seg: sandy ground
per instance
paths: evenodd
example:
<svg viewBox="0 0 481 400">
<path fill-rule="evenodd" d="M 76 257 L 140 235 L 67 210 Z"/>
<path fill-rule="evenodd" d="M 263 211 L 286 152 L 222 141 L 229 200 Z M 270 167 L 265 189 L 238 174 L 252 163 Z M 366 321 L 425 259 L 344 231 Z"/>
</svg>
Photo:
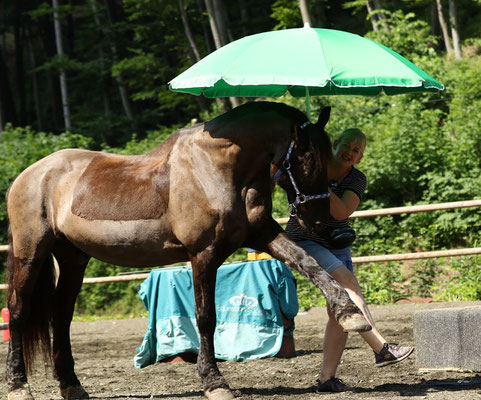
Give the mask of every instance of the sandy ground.
<svg viewBox="0 0 481 400">
<path fill-rule="evenodd" d="M 322 337 L 326 320 L 325 308 L 316 308 L 296 316 L 295 344 L 298 356 L 288 359 L 272 358 L 256 361 L 219 363 L 219 367 L 237 396 L 245 400 L 258 399 L 284 400 L 327 399 L 431 399 L 459 399 L 464 400 L 481 399 L 481 374 L 469 372 L 419 372 L 416 363 L 415 354 L 401 363 L 383 368 L 375 368 L 373 353 L 357 334 L 350 335 L 338 374 L 346 383 L 356 388 L 354 392 L 338 394 L 315 394 L 315 384 L 322 358 Z M 72 341 L 77 374 L 82 383 L 93 399 L 203 399 L 201 384 L 194 363 L 159 363 L 140 370 L 134 369 L 133 360 L 137 347 L 141 344 L 147 325 L 147 319 L 143 319 L 110 320 L 91 322 L 74 322 L 72 326 Z M 455 302 L 449 303 L 409 304 L 370 307 L 379 329 L 389 341 L 414 346 L 412 319 L 412 314 L 415 310 L 481 305 L 481 302 Z M 37 400 L 58 398 L 57 387 L 49 369 L 46 374 L 42 365 L 30 379 L 32 391 Z M 0 344 L 0 358 L 5 366 L 8 343 L 2 340 Z M 6 399 L 6 385 L 4 379 L 0 383 L 0 391 Z"/>
</svg>

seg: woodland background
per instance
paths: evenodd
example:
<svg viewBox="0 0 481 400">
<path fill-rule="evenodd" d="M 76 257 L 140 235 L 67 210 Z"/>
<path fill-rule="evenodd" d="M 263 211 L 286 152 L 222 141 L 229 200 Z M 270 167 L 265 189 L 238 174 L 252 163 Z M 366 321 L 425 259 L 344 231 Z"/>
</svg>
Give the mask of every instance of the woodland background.
<svg viewBox="0 0 481 400">
<path fill-rule="evenodd" d="M 325 104 L 333 107 L 328 132 L 333 136 L 348 127 L 357 126 L 368 134 L 368 146 L 360 168 L 368 176 L 368 189 L 359 209 L 370 209 L 476 199 L 481 197 L 481 0 L 350 0 L 113 0 L 0 1 L 0 244 L 7 243 L 6 191 L 17 174 L 40 158 L 62 148 L 77 147 L 127 154 L 143 153 L 155 147 L 177 129 L 190 124 L 192 119 L 206 121 L 234 106 L 229 99 L 213 100 L 168 91 L 167 82 L 201 58 L 230 41 L 262 31 L 299 27 L 309 21 L 311 26 L 343 30 L 371 38 L 399 52 L 445 85 L 442 93 L 367 97 L 353 96 L 311 97 L 312 116 Z M 355 256 L 480 246 L 481 212 L 475 208 L 352 220 L 359 237 L 352 248 Z M 407 296 L 433 297 L 438 300 L 481 300 L 481 256 L 404 263 L 392 262 L 357 266 L 356 271 L 368 303 L 390 303 Z M 84 285 L 77 306 L 77 314 L 138 314 L 143 309 L 136 292 L 137 282 L 127 283 Z M 323 303 L 322 296 L 298 276 L 300 305 L 306 308 Z M 85 276 L 115 275 L 126 269 L 91 260 Z M 284 195 L 276 189 L 273 196 L 275 218 L 287 216 L 288 209 Z M 286 96 L 271 101 L 282 101 L 305 111 L 304 101 Z M 229 260 L 246 259 L 246 249 L 241 249 Z M 4 275 L 6 253 L 0 253 Z"/>
</svg>

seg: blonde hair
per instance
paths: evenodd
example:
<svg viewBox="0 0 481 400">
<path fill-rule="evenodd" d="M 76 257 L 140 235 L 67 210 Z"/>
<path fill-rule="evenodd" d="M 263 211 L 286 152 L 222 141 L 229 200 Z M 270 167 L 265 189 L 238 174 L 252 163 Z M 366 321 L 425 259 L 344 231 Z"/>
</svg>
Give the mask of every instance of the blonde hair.
<svg viewBox="0 0 481 400">
<path fill-rule="evenodd" d="M 349 128 L 345 130 L 336 138 L 339 142 L 343 139 L 347 138 L 351 138 L 363 141 L 366 145 L 367 141 L 367 137 L 366 136 L 360 129 L 356 128 Z"/>
</svg>

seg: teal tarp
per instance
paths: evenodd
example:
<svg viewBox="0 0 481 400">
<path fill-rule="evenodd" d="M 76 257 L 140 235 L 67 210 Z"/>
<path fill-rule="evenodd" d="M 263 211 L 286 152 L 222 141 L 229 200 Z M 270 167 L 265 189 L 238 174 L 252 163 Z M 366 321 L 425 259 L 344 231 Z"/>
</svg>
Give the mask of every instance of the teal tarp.
<svg viewBox="0 0 481 400">
<path fill-rule="evenodd" d="M 243 361 L 274 356 L 281 348 L 283 336 L 293 332 L 284 332 L 282 313 L 288 319 L 293 320 L 299 310 L 294 277 L 289 269 L 278 260 L 259 260 L 253 262 L 229 264 L 220 267 L 217 274 L 216 297 L 217 324 L 214 338 L 216 359 Z M 176 354 L 187 352 L 198 353 L 199 339 L 195 318 L 195 309 L 192 272 L 191 267 L 171 267 L 153 270 L 140 287 L 139 294 L 141 299 L 149 312 L 149 325 L 143 341 L 134 358 L 135 368 L 144 367 Z"/>
</svg>

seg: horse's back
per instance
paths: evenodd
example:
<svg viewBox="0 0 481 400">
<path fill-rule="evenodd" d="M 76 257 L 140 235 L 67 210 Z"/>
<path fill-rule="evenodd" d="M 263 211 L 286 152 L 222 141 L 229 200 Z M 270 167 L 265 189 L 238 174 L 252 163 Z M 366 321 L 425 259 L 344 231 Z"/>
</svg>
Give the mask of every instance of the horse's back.
<svg viewBox="0 0 481 400">
<path fill-rule="evenodd" d="M 50 154 L 32 164 L 18 175 L 12 185 L 12 189 L 21 182 L 28 182 L 29 179 L 37 179 L 46 173 L 50 173 L 56 170 L 63 171 L 67 168 L 72 169 L 82 165 L 85 166 L 94 157 L 101 153 L 99 152 L 81 149 L 63 149 Z"/>
<path fill-rule="evenodd" d="M 8 204 L 11 205 L 33 200 L 41 200 L 38 194 L 53 188 L 63 179 L 72 180 L 74 176 L 78 176 L 82 173 L 93 158 L 100 153 L 81 149 L 64 149 L 51 154 L 43 158 L 31 165 L 26 169 L 15 179 L 10 188 L 8 194 Z"/>
</svg>

